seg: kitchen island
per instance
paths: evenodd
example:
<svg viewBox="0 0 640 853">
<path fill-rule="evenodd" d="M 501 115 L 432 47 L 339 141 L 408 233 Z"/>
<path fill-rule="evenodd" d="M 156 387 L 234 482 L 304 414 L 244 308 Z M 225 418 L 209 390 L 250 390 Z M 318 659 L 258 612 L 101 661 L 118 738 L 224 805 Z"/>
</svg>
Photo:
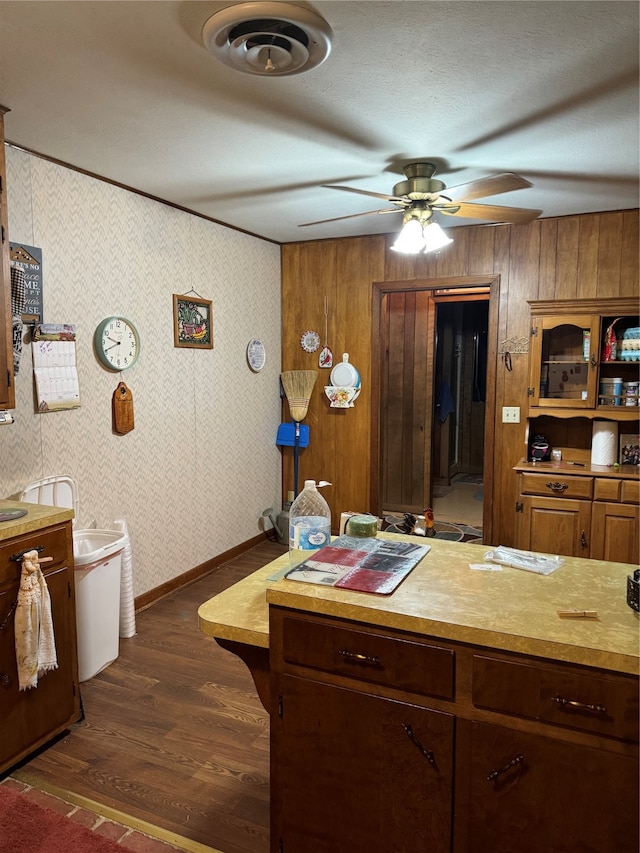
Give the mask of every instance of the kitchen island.
<svg viewBox="0 0 640 853">
<path fill-rule="evenodd" d="M 200 628 L 243 658 L 253 672 L 261 699 L 271 714 L 272 851 L 350 851 L 490 853 L 634 852 L 638 851 L 638 615 L 626 605 L 626 578 L 634 566 L 568 557 L 558 571 L 546 577 L 506 566 L 498 572 L 469 568 L 482 563 L 489 547 L 430 540 L 431 551 L 390 597 L 340 590 L 280 579 L 289 564 L 287 554 L 199 607 Z M 594 618 L 559 617 L 558 611 L 596 611 Z"/>
</svg>

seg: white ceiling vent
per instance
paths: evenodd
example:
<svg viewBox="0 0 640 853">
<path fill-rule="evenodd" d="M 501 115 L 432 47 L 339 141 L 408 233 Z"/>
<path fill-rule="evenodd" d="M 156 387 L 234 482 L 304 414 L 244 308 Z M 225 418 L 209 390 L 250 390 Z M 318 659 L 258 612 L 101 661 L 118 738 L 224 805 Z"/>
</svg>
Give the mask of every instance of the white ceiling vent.
<svg viewBox="0 0 640 853">
<path fill-rule="evenodd" d="M 311 10 L 283 2 L 249 2 L 225 8 L 211 16 L 204 24 L 202 35 L 205 46 L 216 58 L 239 71 L 250 74 L 268 76 L 285 76 L 304 72 L 321 64 L 329 55 L 331 48 L 332 31 L 326 21 Z"/>
</svg>

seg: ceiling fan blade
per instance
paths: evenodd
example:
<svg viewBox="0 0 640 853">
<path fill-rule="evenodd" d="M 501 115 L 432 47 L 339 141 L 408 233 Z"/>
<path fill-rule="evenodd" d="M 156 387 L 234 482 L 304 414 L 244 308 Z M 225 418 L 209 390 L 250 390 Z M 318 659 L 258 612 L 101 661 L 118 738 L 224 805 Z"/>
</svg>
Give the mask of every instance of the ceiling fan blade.
<svg viewBox="0 0 640 853">
<path fill-rule="evenodd" d="M 386 195 L 374 192 L 344 186 L 330 185 L 324 185 L 324 188 L 328 188 L 340 190 L 385 200 L 391 202 L 405 204 L 405 205 L 409 203 L 406 199 L 399 197 Z"/>
<path fill-rule="evenodd" d="M 482 219 L 486 221 L 521 224 L 533 221 L 543 212 L 540 210 L 525 209 L 484 204 L 477 204 L 461 202 L 454 205 L 435 206 L 434 209 L 443 214 L 475 219 Z"/>
<path fill-rule="evenodd" d="M 513 173 L 505 173 L 498 175 L 492 176 L 452 187 L 448 187 L 443 191 L 444 195 L 454 201 L 469 201 L 473 199 L 493 196 L 502 193 L 530 187 L 533 185 L 525 178 Z"/>
<path fill-rule="evenodd" d="M 303 223 L 297 227 L 303 227 L 327 223 L 337 221 L 349 219 L 362 216 L 371 215 L 393 213 L 398 213 L 402 211 L 398 208 L 391 208 L 387 209 L 373 211 L 369 211 L 343 216 L 311 222 Z"/>
</svg>

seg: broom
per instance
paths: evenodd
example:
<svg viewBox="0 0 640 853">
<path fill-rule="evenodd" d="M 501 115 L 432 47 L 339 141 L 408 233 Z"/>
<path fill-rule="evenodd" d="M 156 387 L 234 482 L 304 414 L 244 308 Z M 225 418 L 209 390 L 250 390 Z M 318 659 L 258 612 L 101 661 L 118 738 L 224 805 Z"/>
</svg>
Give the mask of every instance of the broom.
<svg viewBox="0 0 640 853">
<path fill-rule="evenodd" d="M 288 401 L 291 418 L 297 422 L 301 422 L 307 414 L 310 397 L 314 387 L 317 377 L 317 371 L 306 370 L 294 370 L 281 373 L 281 381 Z"/>
<path fill-rule="evenodd" d="M 298 497 L 298 465 L 300 430 L 299 424 L 306 416 L 310 399 L 317 377 L 317 371 L 310 371 L 294 370 L 281 373 L 281 381 L 288 402 L 291 419 L 296 422 L 295 428 L 294 451 L 294 496 Z"/>
</svg>

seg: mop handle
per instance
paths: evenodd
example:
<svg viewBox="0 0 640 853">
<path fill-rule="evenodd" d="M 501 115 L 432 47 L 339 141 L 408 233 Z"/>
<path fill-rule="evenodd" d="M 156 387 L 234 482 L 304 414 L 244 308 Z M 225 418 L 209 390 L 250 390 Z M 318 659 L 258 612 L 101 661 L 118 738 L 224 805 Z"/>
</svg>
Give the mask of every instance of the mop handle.
<svg viewBox="0 0 640 853">
<path fill-rule="evenodd" d="M 300 430 L 300 424 L 296 420 L 295 425 L 294 454 L 294 498 L 298 496 L 298 458 L 299 452 Z"/>
</svg>

